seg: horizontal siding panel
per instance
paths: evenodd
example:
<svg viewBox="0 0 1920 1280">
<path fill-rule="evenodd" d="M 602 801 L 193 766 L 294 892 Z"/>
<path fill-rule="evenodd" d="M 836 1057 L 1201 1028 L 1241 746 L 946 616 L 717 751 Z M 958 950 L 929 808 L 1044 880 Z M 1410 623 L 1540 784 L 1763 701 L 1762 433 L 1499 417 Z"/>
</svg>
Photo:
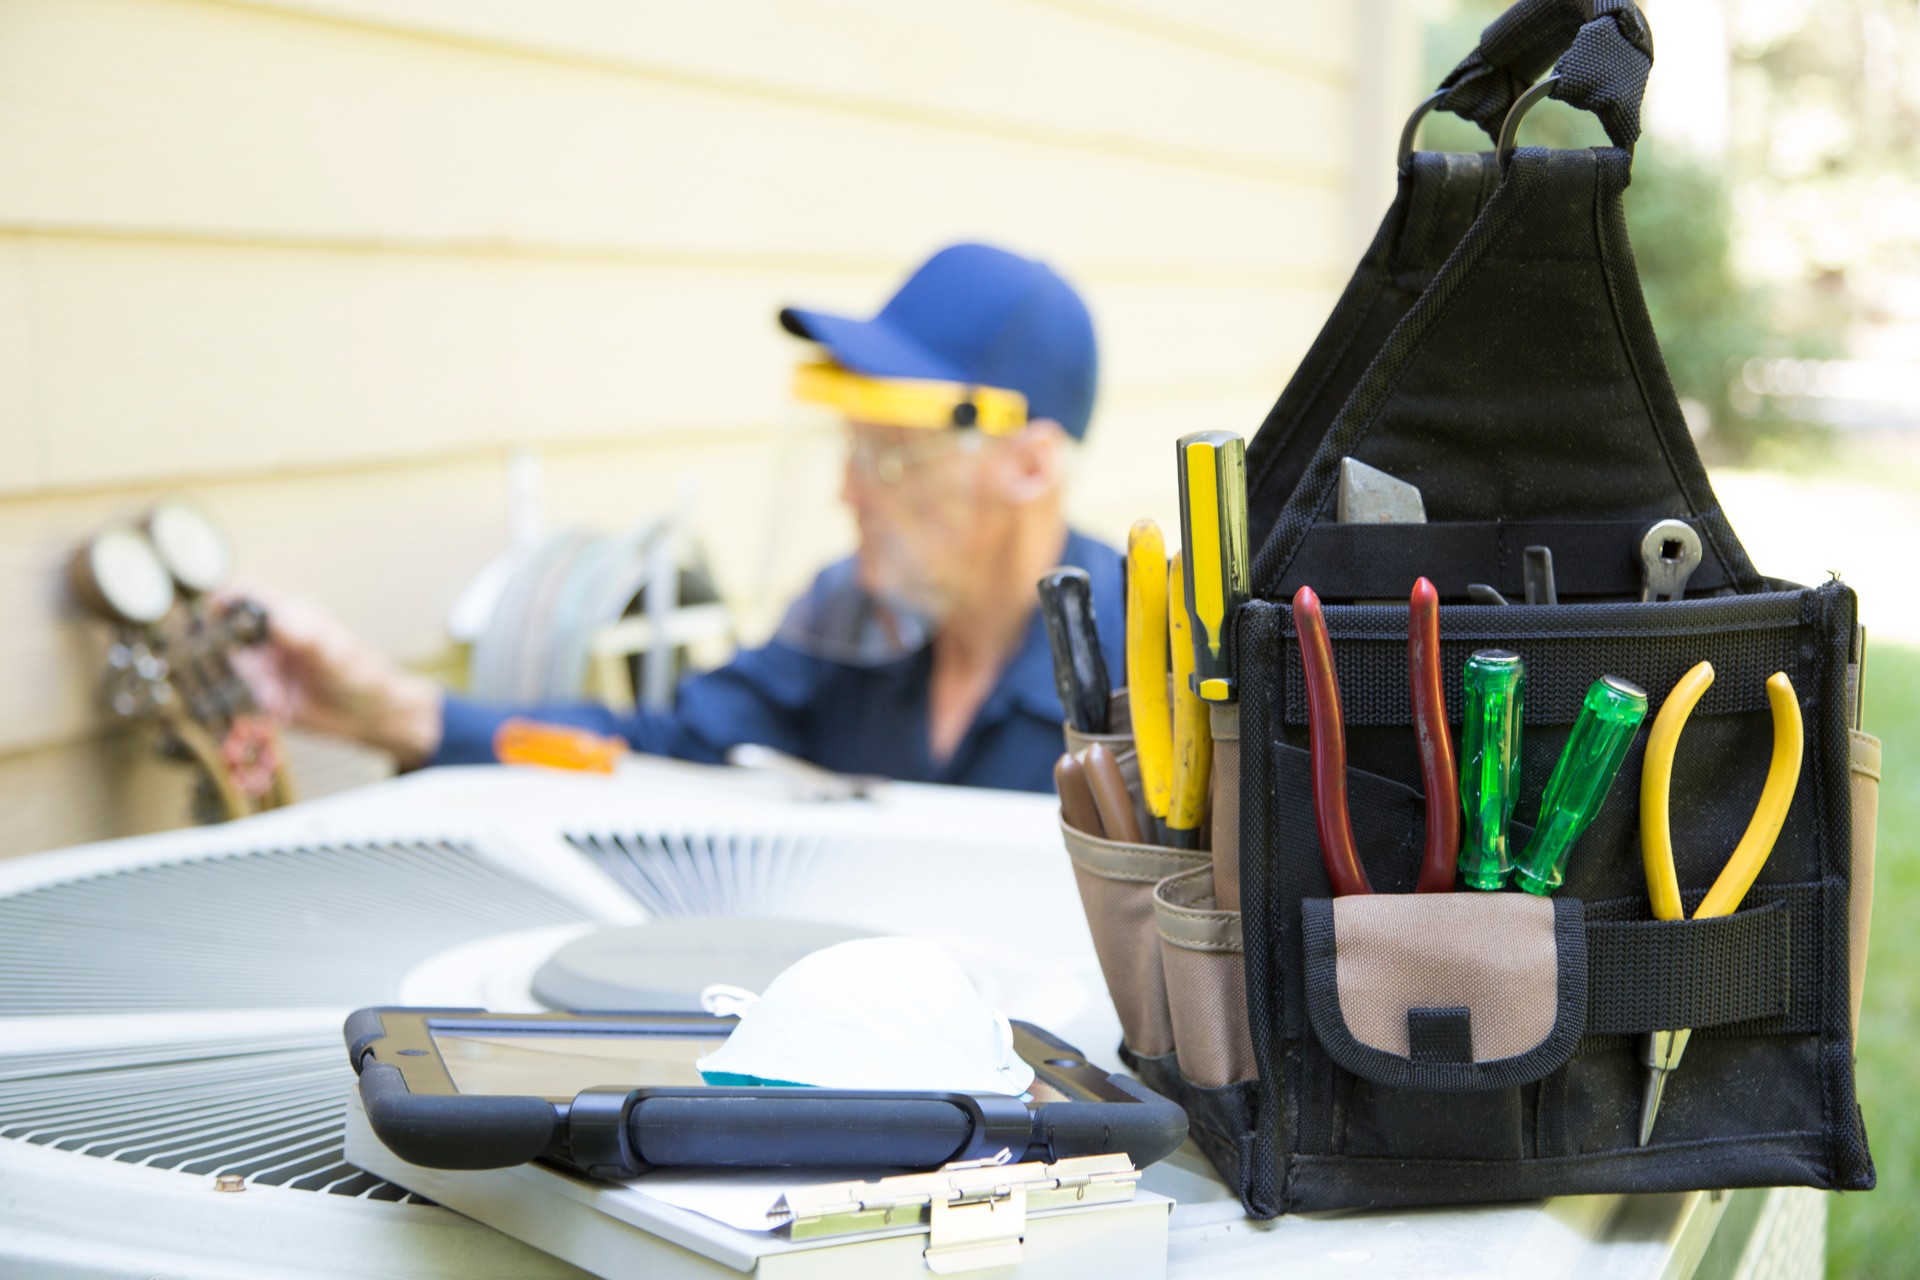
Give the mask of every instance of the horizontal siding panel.
<svg viewBox="0 0 1920 1280">
<path fill-rule="evenodd" d="M 1170 545 L 1179 544 L 1175 441 L 1182 435 L 1199 430 L 1222 429 L 1252 436 L 1274 401 L 1284 379 L 1247 378 L 1223 379 L 1215 385 L 1168 388 L 1161 395 L 1145 394 L 1107 409 L 1081 457 L 1067 505 L 1077 525 L 1117 545 L 1123 545 L 1128 527 L 1142 516 L 1159 521 Z"/>
<path fill-rule="evenodd" d="M 0 23 L 0 225 L 285 240 L 740 258 L 799 257 L 871 264 L 906 256 L 930 240 L 978 234 L 1069 252 L 1079 262 L 1175 264 L 1245 271 L 1317 272 L 1340 233 L 1343 164 L 1299 174 L 1215 171 L 928 125 L 925 121 L 839 112 L 214 5 L 128 0 L 41 0 L 9 7 Z M 1315 134 L 1324 156 L 1343 155 L 1339 141 Z"/>
<path fill-rule="evenodd" d="M 1163 41 L 1231 51 L 1236 57 L 1280 68 L 1333 66 L 1351 71 L 1362 56 L 1352 1 L 1300 0 L 1270 3 L 1246 0 L 1027 0 L 1032 3 L 1132 27 Z"/>
<path fill-rule="evenodd" d="M 446 466 L 202 487 L 192 491 L 230 532 L 241 578 L 314 595 L 379 646 L 409 660 L 427 659 L 445 648 L 444 617 L 457 591 L 506 540 L 505 474 L 499 461 L 475 461 Z M 0 683 L 0 753 L 88 735 L 107 723 L 97 693 L 109 628 L 79 611 L 68 586 L 65 566 L 73 550 L 109 520 L 136 518 L 157 494 L 156 490 L 0 502 L 0 670 L 15 674 Z"/>
<path fill-rule="evenodd" d="M 478 447 L 779 421 L 787 412 L 790 368 L 808 349 L 777 329 L 773 315 L 790 301 L 871 313 L 906 265 L 882 273 L 718 272 L 616 263 L 253 248 L 32 235 L 24 238 L 34 318 L 31 405 L 40 428 L 39 467 L 0 479 L 0 489 L 80 488 L 428 456 Z M 1302 314 L 1317 314 L 1329 292 L 1124 279 L 1088 288 L 1104 348 L 1105 391 L 1120 397 L 1136 386 L 1280 369 Z"/>
<path fill-rule="evenodd" d="M 21 243 L 0 235 L 0 493 L 36 488 L 41 480 L 36 426 L 38 420 L 33 401 L 32 357 L 35 324 L 28 310 L 29 283 L 27 258 Z"/>
<path fill-rule="evenodd" d="M 1285 122 L 1329 118 L 1351 77 L 1346 46 L 1251 56 L 1240 35 L 1113 19 L 1093 6 L 1037 4 L 1024 0 L 976 0 L 964 5 L 878 3 L 873 0 L 715 0 L 695 5 L 657 0 L 550 0 L 535 7 L 516 0 L 247 0 L 259 8 L 327 17 L 657 77 L 678 78 L 752 94 L 781 94 L 849 110 L 912 116 L 957 127 L 1020 132 L 1075 145 L 1191 156 L 1209 163 L 1329 167 L 1327 141 Z M 1281 5 L 1240 7 L 1239 27 L 1269 26 L 1268 8 L 1318 28 L 1350 26 L 1314 16 L 1325 6 L 1293 0 Z"/>
<path fill-rule="evenodd" d="M 20 754 L 0 755 L 0 858 L 95 841 L 173 829 L 190 824 L 195 773 L 186 766 L 157 757 L 150 733 L 124 731 Z M 288 735 L 283 744 L 303 798 L 316 798 L 373 782 L 391 774 L 391 763 L 379 753 L 297 732 Z"/>
<path fill-rule="evenodd" d="M 797 345 L 771 319 L 785 302 L 867 314 L 931 248 L 963 237 L 997 241 L 1052 258 L 1089 296 L 1103 348 L 1102 400 L 1068 500 L 1076 524 L 1115 543 L 1139 514 L 1174 527 L 1173 438 L 1204 426 L 1253 430 L 1334 298 L 1350 261 L 1355 87 L 1364 82 L 1351 14 L 1340 5 L 1182 0 L 981 0 L 962 6 L 887 5 L 871 0 L 551 0 L 17 0 L 0 7 L 0 485 L 0 684 L 0 855 L 184 822 L 189 774 L 102 713 L 97 682 L 107 629 L 77 613 L 63 576 L 70 550 L 107 520 L 136 516 L 160 491 L 184 487 L 229 528 L 243 579 L 313 596 L 371 642 L 412 664 L 446 664 L 448 607 L 507 540 L 509 453 L 539 450 L 546 526 L 620 529 L 696 494 L 693 523 L 749 641 L 763 637 L 814 570 L 849 547 L 838 432 L 786 396 Z M 308 795 L 380 776 L 370 753 L 304 740 L 290 748 Z"/>
<path fill-rule="evenodd" d="M 148 735 L 120 732 L 102 738 L 62 744 L 19 754 L 0 755 L 0 858 L 82 843 L 176 828 L 190 823 L 191 776 L 184 767 L 157 758 Z"/>
</svg>

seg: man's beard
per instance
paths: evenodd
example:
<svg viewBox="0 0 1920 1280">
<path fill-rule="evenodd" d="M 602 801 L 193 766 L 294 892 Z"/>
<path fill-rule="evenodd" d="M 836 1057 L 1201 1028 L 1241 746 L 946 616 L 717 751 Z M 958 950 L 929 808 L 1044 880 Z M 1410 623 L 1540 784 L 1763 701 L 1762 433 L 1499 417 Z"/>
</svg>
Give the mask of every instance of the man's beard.
<svg viewBox="0 0 1920 1280">
<path fill-rule="evenodd" d="M 917 614 L 933 627 L 945 621 L 954 609 L 954 597 L 951 587 L 935 580 L 918 554 L 898 534 L 887 532 L 865 541 L 859 551 L 862 580 L 868 590 L 883 603 Z"/>
</svg>

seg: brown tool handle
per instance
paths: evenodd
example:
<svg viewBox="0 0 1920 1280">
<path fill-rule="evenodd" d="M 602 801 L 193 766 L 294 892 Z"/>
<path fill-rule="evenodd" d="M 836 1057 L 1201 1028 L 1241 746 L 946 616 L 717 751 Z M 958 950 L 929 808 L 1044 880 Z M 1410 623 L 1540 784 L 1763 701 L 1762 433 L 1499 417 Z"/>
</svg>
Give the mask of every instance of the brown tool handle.
<svg viewBox="0 0 1920 1280">
<path fill-rule="evenodd" d="M 1293 597 L 1293 616 L 1301 650 L 1309 707 L 1310 752 L 1315 818 L 1325 868 L 1335 897 L 1373 892 L 1359 859 L 1348 806 L 1344 727 L 1330 638 L 1317 594 L 1309 587 L 1301 586 Z"/>
<path fill-rule="evenodd" d="M 1129 843 L 1144 843 L 1135 817 L 1132 799 L 1117 760 L 1103 744 L 1094 743 L 1084 751 L 1082 761 L 1106 838 Z"/>
<path fill-rule="evenodd" d="M 1410 697 L 1425 794 L 1425 846 L 1416 892 L 1450 892 L 1454 888 L 1461 829 L 1461 813 L 1456 766 L 1447 720 L 1441 674 L 1439 630 L 1439 598 L 1433 583 L 1424 576 L 1417 579 L 1410 595 L 1408 621 L 1408 651 Z"/>
<path fill-rule="evenodd" d="M 1061 806 L 1062 817 L 1070 827 L 1095 836 L 1104 836 L 1104 830 L 1092 792 L 1089 786 L 1085 766 L 1071 753 L 1063 753 L 1054 766 L 1054 779 Z"/>
<path fill-rule="evenodd" d="M 171 712 L 164 717 L 164 728 L 182 744 L 207 776 L 214 787 L 222 808 L 229 820 L 249 816 L 253 811 L 252 805 L 236 784 L 220 746 L 208 731 L 183 712 Z"/>
</svg>

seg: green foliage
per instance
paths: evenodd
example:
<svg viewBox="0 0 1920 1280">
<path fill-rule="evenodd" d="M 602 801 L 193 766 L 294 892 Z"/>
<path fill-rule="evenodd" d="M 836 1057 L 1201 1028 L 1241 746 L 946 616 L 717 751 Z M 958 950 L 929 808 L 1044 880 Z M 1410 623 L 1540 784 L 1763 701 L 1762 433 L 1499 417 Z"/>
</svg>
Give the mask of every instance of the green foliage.
<svg viewBox="0 0 1920 1280">
<path fill-rule="evenodd" d="M 1729 404 L 1729 383 L 1741 361 L 1767 351 L 1772 344 L 1766 321 L 1767 302 L 1762 291 L 1742 285 L 1733 275 L 1730 248 L 1731 207 L 1722 175 L 1695 160 L 1666 155 L 1650 140 L 1636 150 L 1633 181 L 1624 199 L 1629 231 L 1650 316 L 1678 396 L 1706 405 L 1720 446 L 1745 444 L 1752 425 Z"/>
<path fill-rule="evenodd" d="M 1920 1111 L 1913 1094 L 1915 1062 L 1920 1059 L 1920 932 L 1909 924 L 1920 914 L 1920 651 L 1883 645 L 1871 648 L 1867 665 L 1866 729 L 1884 737 L 1870 963 L 1858 1044 L 1858 1091 L 1878 1172 L 1878 1187 L 1873 1193 L 1835 1197 L 1831 1203 L 1828 1274 L 1868 1280 L 1910 1276 L 1913 1272 L 1913 1241 L 1920 1236 Z"/>
</svg>

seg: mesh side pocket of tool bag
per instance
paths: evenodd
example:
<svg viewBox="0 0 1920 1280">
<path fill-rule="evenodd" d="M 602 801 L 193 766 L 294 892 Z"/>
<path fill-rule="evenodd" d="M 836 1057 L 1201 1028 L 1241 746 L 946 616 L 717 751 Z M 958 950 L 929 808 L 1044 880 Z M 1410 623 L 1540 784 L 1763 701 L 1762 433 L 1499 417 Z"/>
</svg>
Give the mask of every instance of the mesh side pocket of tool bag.
<svg viewBox="0 0 1920 1280">
<path fill-rule="evenodd" d="M 1179 1072 L 1191 1082 L 1204 1087 L 1218 1087 L 1252 1079 L 1255 1073 L 1246 1016 L 1243 948 L 1239 912 L 1220 909 L 1215 902 L 1212 866 L 1204 866 L 1161 880 L 1154 892 L 1154 909 Z"/>
<path fill-rule="evenodd" d="M 1304 698 L 1288 608 L 1257 601 L 1239 619 L 1243 736 L 1264 748 L 1243 754 L 1242 919 L 1262 1125 L 1240 1189 L 1251 1211 L 1455 1203 L 1569 1194 L 1797 1184 L 1857 1190 L 1874 1182 L 1851 1077 L 1855 933 L 1865 922 L 1851 885 L 1863 855 L 1853 829 L 1869 756 L 1851 730 L 1846 672 L 1853 635 L 1853 593 L 1835 582 L 1819 588 L 1659 604 L 1442 608 L 1450 720 L 1461 718 L 1458 669 L 1467 652 L 1494 644 L 1521 652 L 1529 667 L 1519 806 L 1509 835 L 1520 849 L 1587 682 L 1605 672 L 1640 683 L 1655 707 L 1692 662 L 1711 660 L 1719 675 L 1680 740 L 1670 806 L 1677 872 L 1691 914 L 1750 817 L 1772 748 L 1764 679 L 1777 669 L 1793 680 L 1806 725 L 1804 771 L 1772 855 L 1736 913 L 1712 920 L 1652 920 L 1638 850 L 1638 785 L 1644 730 L 1599 815 L 1574 848 L 1563 888 L 1550 900 L 1509 892 L 1409 895 L 1424 834 L 1406 691 L 1403 611 L 1331 606 L 1326 611 L 1347 719 L 1353 823 L 1375 895 L 1330 899 L 1313 823 Z M 1650 1146 L 1638 1146 L 1643 1032 L 1692 1027 L 1684 1063 L 1670 1078 Z"/>
</svg>

